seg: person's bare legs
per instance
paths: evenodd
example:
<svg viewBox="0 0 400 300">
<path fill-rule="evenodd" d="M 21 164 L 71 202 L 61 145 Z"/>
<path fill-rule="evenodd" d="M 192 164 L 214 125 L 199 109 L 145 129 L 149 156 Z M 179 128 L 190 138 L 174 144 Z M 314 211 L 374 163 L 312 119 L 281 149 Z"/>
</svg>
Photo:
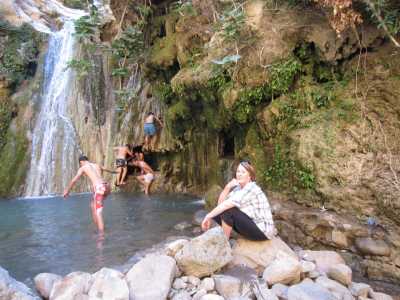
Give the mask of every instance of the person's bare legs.
<svg viewBox="0 0 400 300">
<path fill-rule="evenodd" d="M 147 135 L 145 135 L 144 144 L 143 149 L 146 150 L 148 149 L 149 141 L 149 136 Z"/>
<path fill-rule="evenodd" d="M 224 233 L 228 240 L 229 240 L 232 229 L 232 227 L 227 224 L 222 220 L 221 224 L 222 230 L 223 228 Z"/>
<path fill-rule="evenodd" d="M 136 177 L 139 182 L 143 187 L 144 188 L 144 192 L 146 192 L 146 183 L 144 177 L 146 175 L 138 175 L 140 176 L 136 176 Z"/>
<path fill-rule="evenodd" d="M 104 223 L 102 213 L 102 208 L 96 211 L 97 224 L 98 232 L 101 234 L 105 233 L 104 232 Z"/>
<path fill-rule="evenodd" d="M 97 226 L 96 227 L 98 226 L 97 223 L 96 210 L 95 205 L 95 201 L 94 197 L 93 197 L 90 204 L 91 208 L 91 214 L 93 223 Z"/>
<path fill-rule="evenodd" d="M 117 167 L 117 175 L 116 184 L 117 186 L 121 184 L 122 169 L 121 167 Z"/>
<path fill-rule="evenodd" d="M 127 172 L 127 166 L 123 167 L 122 168 L 122 173 L 120 181 L 120 185 L 122 185 L 126 184 L 125 180 Z"/>
</svg>

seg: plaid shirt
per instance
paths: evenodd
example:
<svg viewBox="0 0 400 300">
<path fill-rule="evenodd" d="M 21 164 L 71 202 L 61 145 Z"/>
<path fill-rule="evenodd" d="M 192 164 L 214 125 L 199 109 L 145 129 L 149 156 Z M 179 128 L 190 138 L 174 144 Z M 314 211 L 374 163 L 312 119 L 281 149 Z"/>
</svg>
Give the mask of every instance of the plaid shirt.
<svg viewBox="0 0 400 300">
<path fill-rule="evenodd" d="M 248 215 L 265 235 L 270 239 L 276 235 L 276 230 L 273 222 L 272 215 L 270 207 L 268 200 L 266 196 L 259 186 L 254 182 L 248 182 L 242 189 L 239 184 L 228 194 L 227 198 L 237 207 L 243 212 Z"/>
</svg>

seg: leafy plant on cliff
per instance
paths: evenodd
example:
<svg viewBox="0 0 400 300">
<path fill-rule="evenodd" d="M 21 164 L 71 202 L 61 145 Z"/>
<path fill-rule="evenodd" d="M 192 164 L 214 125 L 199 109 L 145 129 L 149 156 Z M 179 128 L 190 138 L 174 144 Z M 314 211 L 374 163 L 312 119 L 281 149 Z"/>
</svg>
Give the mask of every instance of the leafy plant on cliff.
<svg viewBox="0 0 400 300">
<path fill-rule="evenodd" d="M 81 17 L 74 21 L 75 33 L 80 42 L 87 43 L 94 42 L 98 33 L 98 26 L 100 25 L 100 21 L 98 11 L 96 6 L 92 5 L 89 8 L 89 14 Z"/>
<path fill-rule="evenodd" d="M 264 174 L 264 178 L 269 187 L 273 189 L 288 189 L 295 193 L 299 189 L 311 190 L 315 190 L 316 184 L 316 179 L 312 172 L 310 168 L 303 166 L 289 157 L 291 156 L 283 150 L 281 144 L 276 144 L 272 163 L 267 169 Z"/>
<path fill-rule="evenodd" d="M 301 71 L 301 64 L 295 57 L 291 57 L 286 60 L 273 64 L 270 69 L 270 79 L 269 86 L 273 94 L 278 95 L 283 93 L 287 93 L 292 85 L 296 75 Z"/>
<path fill-rule="evenodd" d="M 220 30 L 225 41 L 237 41 L 240 37 L 241 32 L 245 25 L 245 21 L 246 17 L 242 5 L 234 6 L 228 9 L 224 10 L 222 14 L 219 18 L 219 20 L 217 28 Z"/>
<path fill-rule="evenodd" d="M 171 9 L 173 13 L 176 13 L 180 15 L 181 16 L 190 16 L 198 14 L 193 6 L 192 1 L 188 0 L 184 1 L 185 0 L 180 0 L 171 4 Z"/>
<path fill-rule="evenodd" d="M 34 75 L 39 52 L 39 46 L 43 39 L 43 36 L 32 29 L 30 25 L 24 25 L 19 28 L 15 27 L 4 21 L 0 21 L 0 42 L 3 46 L 0 50 L 0 75 L 5 77 L 11 84 L 11 88 L 15 88 L 19 85 L 21 81 L 30 76 Z"/>
<path fill-rule="evenodd" d="M 12 113 L 10 108 L 10 104 L 6 101 L 2 100 L 1 102 L 0 100 L 0 152 L 6 141 L 6 134 L 10 123 L 12 118 Z"/>
<path fill-rule="evenodd" d="M 73 69 L 77 72 L 78 78 L 79 79 L 85 77 L 93 66 L 91 62 L 89 60 L 83 59 L 73 59 L 67 62 L 67 68 L 71 68 Z"/>
</svg>

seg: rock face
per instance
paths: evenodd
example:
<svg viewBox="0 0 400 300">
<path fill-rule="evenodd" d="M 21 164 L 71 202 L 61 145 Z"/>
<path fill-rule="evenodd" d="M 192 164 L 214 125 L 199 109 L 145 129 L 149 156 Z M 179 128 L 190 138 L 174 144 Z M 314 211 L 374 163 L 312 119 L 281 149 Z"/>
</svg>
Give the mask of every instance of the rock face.
<svg viewBox="0 0 400 300">
<path fill-rule="evenodd" d="M 300 283 L 289 288 L 288 293 L 288 300 L 335 300 L 336 298 L 326 289 L 314 283 Z"/>
<path fill-rule="evenodd" d="M 132 267 L 127 274 L 126 278 L 129 288 L 130 299 L 141 300 L 149 300 L 166 299 L 177 271 L 176 267 L 176 263 L 174 259 L 168 256 L 162 255 L 148 255 Z"/>
<path fill-rule="evenodd" d="M 174 256 L 180 269 L 187 275 L 192 275 L 197 277 L 201 277 L 209 275 L 226 265 L 232 258 L 231 248 L 221 228 L 219 226 L 209 230 L 201 236 L 193 239 L 188 243 L 184 245 L 182 249 Z"/>
<path fill-rule="evenodd" d="M 33 292 L 23 283 L 17 281 L 9 275 L 8 271 L 0 267 L 0 299 L 5 300 L 39 300 L 39 297 L 34 296 Z"/>
<path fill-rule="evenodd" d="M 291 250 L 289 246 L 285 243 L 278 237 L 274 238 L 274 239 L 261 242 L 255 242 L 243 239 L 238 239 L 233 247 L 232 252 L 233 258 L 230 265 L 243 265 L 247 266 L 256 270 L 260 273 L 276 258 L 278 252 L 281 251 L 285 253 L 291 257 L 297 260 L 297 255 Z"/>
</svg>

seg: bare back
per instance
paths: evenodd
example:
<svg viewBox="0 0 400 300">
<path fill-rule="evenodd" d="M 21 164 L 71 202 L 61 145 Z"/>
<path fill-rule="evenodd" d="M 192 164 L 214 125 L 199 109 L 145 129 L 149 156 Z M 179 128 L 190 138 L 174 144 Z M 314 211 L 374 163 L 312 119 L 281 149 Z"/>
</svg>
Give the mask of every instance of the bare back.
<svg viewBox="0 0 400 300">
<path fill-rule="evenodd" d="M 154 172 L 150 166 L 144 161 L 137 161 L 137 166 L 141 168 L 144 172 L 146 174 L 150 173 L 153 174 L 154 174 Z"/>
<path fill-rule="evenodd" d="M 144 122 L 147 123 L 154 123 L 154 116 L 155 115 L 151 114 L 146 117 Z"/>
<path fill-rule="evenodd" d="M 93 186 L 96 186 L 102 183 L 106 182 L 102 177 L 102 171 L 99 165 L 98 165 L 94 163 L 88 162 L 83 166 L 82 166 L 78 172 L 79 173 L 80 171 L 87 176 L 90 180 Z"/>
<path fill-rule="evenodd" d="M 116 158 L 121 159 L 126 159 L 126 158 L 128 154 L 131 155 L 131 153 L 128 147 L 126 146 L 122 146 L 120 147 L 114 147 L 114 150 L 117 151 Z"/>
</svg>

